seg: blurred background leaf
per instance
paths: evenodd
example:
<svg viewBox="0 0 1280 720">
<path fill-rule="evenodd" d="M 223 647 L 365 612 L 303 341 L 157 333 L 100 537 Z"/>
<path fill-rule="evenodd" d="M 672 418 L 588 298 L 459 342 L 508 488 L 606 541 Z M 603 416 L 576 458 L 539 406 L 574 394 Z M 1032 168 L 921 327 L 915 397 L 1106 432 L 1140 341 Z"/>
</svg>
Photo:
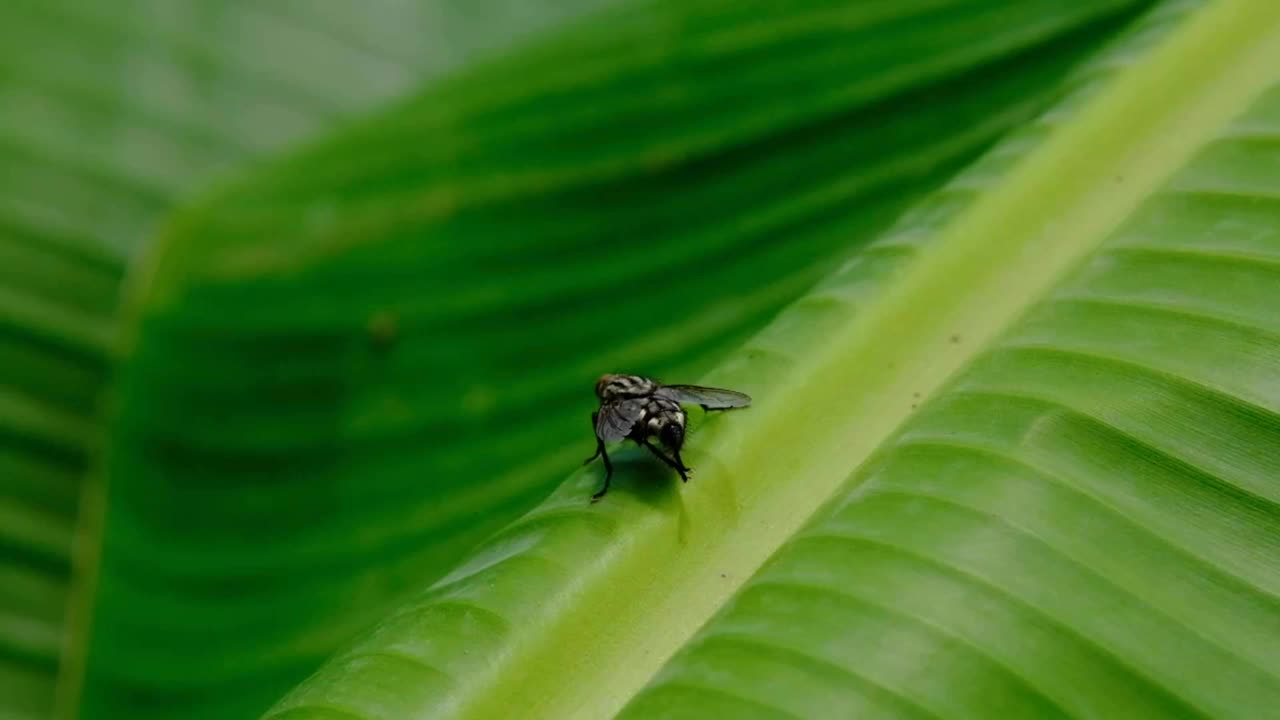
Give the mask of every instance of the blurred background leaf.
<svg viewBox="0 0 1280 720">
<path fill-rule="evenodd" d="M 77 0 L 13 1 L 0 6 L 0 588 L 0 717 L 46 717 L 52 699 L 80 484 L 98 435 L 96 403 L 108 374 L 119 286 L 129 260 L 145 247 L 162 215 L 188 192 L 261 156 L 311 139 L 361 111 L 380 105 L 471 59 L 500 50 L 506 44 L 606 4 L 605 0 L 484 0 L 458 5 L 383 0 L 376 11 L 344 0 L 256 3 L 129 0 L 107 4 Z"/>
<path fill-rule="evenodd" d="M 772 3 L 381 3 L 375 12 L 349 3 L 16 2 L 0 10 L 0 166 L 0 503 L 0 573 L 16 591 L 0 602 L 0 706 L 20 717 L 43 717 L 49 700 L 80 480 L 98 441 L 94 402 L 111 367 L 116 299 L 122 274 L 175 202 L 244 166 L 382 107 L 357 127 L 207 195 L 168 223 L 159 248 L 149 250 L 137 278 L 102 488 L 90 498 L 84 558 L 103 552 L 101 584 L 77 603 L 96 623 L 91 647 L 80 633 L 71 643 L 73 660 L 90 648 L 85 715 L 165 716 L 198 704 L 209 718 L 253 714 L 402 594 L 437 577 L 471 544 L 526 509 L 591 448 L 585 429 L 591 379 L 602 370 L 629 369 L 678 377 L 697 376 L 911 203 L 1060 92 L 1059 78 L 1146 3 L 1096 0 L 1065 8 L 1054 2 Z M 547 38 L 496 61 L 476 61 L 535 33 Z"/>
</svg>

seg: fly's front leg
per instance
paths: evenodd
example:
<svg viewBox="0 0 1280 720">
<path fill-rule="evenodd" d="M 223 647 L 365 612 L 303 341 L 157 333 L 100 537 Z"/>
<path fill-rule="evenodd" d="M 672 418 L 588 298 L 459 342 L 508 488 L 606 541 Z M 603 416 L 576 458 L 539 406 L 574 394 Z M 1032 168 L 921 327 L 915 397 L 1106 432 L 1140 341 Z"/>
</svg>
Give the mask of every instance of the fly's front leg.
<svg viewBox="0 0 1280 720">
<path fill-rule="evenodd" d="M 606 471 L 606 475 L 603 487 L 591 496 L 591 502 L 596 502 L 606 494 L 610 485 L 613 468 L 609 457 L 607 453 L 603 439 L 597 434 L 597 445 L 595 453 L 590 457 L 584 461 L 584 465 L 589 464 L 598 457 L 602 458 Z M 592 412 L 592 425 L 594 433 L 598 416 L 598 412 Z"/>
<path fill-rule="evenodd" d="M 597 447 L 595 453 L 584 461 L 582 465 L 588 465 L 604 453 L 604 444 L 601 438 L 597 434 Z M 593 434 L 595 431 L 598 415 L 598 410 L 597 412 L 593 412 L 591 416 L 592 422 Z"/>
<path fill-rule="evenodd" d="M 585 460 L 584 459 L 583 465 L 587 465 L 591 464 L 594 460 L 602 455 L 603 451 L 603 443 L 598 440 L 597 444 L 597 448 L 594 454 Z"/>
<path fill-rule="evenodd" d="M 591 502 L 596 502 L 606 494 L 610 486 L 611 478 L 613 469 L 607 453 L 604 448 L 602 441 L 598 449 L 605 465 L 606 473 L 604 484 L 600 490 L 591 496 Z"/>
</svg>

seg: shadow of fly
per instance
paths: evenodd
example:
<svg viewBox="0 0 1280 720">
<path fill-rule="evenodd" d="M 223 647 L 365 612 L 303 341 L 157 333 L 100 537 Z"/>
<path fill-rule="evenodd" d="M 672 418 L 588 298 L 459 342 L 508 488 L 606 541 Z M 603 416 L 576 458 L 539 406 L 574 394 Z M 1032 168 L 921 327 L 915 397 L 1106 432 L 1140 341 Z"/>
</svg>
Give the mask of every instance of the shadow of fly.
<svg viewBox="0 0 1280 720">
<path fill-rule="evenodd" d="M 629 439 L 646 448 L 667 465 L 676 470 L 686 483 L 690 470 L 679 456 L 686 436 L 687 414 L 681 404 L 696 404 L 709 411 L 748 407 L 752 399 L 745 394 L 731 390 L 691 385 L 665 385 L 649 378 L 634 375 L 606 374 L 597 381 L 595 391 L 600 403 L 600 408 L 591 415 L 597 443 L 596 452 L 583 463 L 588 465 L 598 457 L 603 459 L 606 475 L 603 487 L 592 496 L 592 502 L 599 500 L 609 489 L 613 469 L 605 447 L 606 443 Z"/>
</svg>

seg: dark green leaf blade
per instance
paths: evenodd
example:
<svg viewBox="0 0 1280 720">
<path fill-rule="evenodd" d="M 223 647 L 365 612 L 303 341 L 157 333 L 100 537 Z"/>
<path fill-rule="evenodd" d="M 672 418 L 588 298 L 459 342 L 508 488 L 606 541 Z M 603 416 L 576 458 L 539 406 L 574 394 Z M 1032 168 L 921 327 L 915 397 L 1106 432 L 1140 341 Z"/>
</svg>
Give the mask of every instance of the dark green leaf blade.
<svg viewBox="0 0 1280 720">
<path fill-rule="evenodd" d="M 110 370 L 120 283 L 130 258 L 138 254 L 163 214 L 184 194 L 263 155 L 305 140 L 362 111 L 392 99 L 478 54 L 492 54 L 512 40 L 606 4 L 608 0 L 565 0 L 513 3 L 501 0 L 468 3 L 470 13 L 453 13 L 438 4 L 402 2 L 373 13 L 358 5 L 330 0 L 262 4 L 128 0 L 106 4 L 82 0 L 12 1 L 0 7 L 0 306 L 0 579 L 0 715 L 46 718 L 52 701 L 81 481 L 101 440 L 96 406 Z"/>
</svg>

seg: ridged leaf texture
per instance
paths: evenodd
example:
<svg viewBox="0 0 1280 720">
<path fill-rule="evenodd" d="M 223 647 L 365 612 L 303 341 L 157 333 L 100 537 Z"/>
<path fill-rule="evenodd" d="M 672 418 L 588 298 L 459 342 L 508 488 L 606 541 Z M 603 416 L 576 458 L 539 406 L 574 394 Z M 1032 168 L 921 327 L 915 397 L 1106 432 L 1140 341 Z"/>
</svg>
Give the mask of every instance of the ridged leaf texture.
<svg viewBox="0 0 1280 720">
<path fill-rule="evenodd" d="M 411 32 L 434 16 L 414 2 L 366 27 L 349 4 L 302 4 L 231 7 L 232 20 L 193 19 L 190 38 L 177 44 L 198 66 L 235 69 L 260 96 L 192 115 L 219 128 L 314 101 L 323 117 L 351 126 L 325 137 L 320 122 L 303 123 L 271 150 L 308 138 L 310 146 L 213 183 L 203 178 L 132 265 L 116 351 L 121 365 L 105 410 L 109 428 L 82 513 L 84 582 L 65 661 L 63 707 L 84 717 L 240 717 L 256 714 L 393 606 L 445 574 L 477 542 L 536 505 L 589 451 L 590 384 L 601 371 L 623 367 L 675 377 L 699 376 L 981 151 L 1063 93 L 1062 77 L 1147 3 L 1124 0 L 990 2 L 955 0 L 896 3 L 649 2 L 563 4 L 544 18 L 547 34 L 416 89 L 360 86 L 371 59 L 431 57 L 438 45 Z M 218 43 L 244 37 L 254 27 L 285 67 L 219 54 Z M 479 11 L 468 11 L 466 51 L 493 46 Z M 408 64 L 405 83 L 437 77 L 440 67 Z M 124 27 L 112 10 L 96 9 L 92 26 Z M 165 23 L 167 5 L 151 3 L 136 18 Z M 334 36 L 350 54 L 320 52 Z"/>
<path fill-rule="evenodd" d="M 1121 43 L 1077 75 L 1077 88 L 1062 104 L 1016 134 L 825 280 L 706 377 L 711 384 L 747 390 L 758 399 L 751 410 L 705 420 L 688 457 L 696 478 L 684 487 L 638 453 L 624 455 L 616 489 L 597 506 L 587 503 L 601 470 L 578 470 L 549 500 L 490 539 L 468 560 L 334 659 L 268 714 L 268 718 L 551 717 L 697 718 L 932 717 L 1265 717 L 1280 705 L 1280 554 L 1280 181 L 1275 148 L 1280 132 L 1280 8 L 1266 2 L 1165 3 Z"/>
</svg>

